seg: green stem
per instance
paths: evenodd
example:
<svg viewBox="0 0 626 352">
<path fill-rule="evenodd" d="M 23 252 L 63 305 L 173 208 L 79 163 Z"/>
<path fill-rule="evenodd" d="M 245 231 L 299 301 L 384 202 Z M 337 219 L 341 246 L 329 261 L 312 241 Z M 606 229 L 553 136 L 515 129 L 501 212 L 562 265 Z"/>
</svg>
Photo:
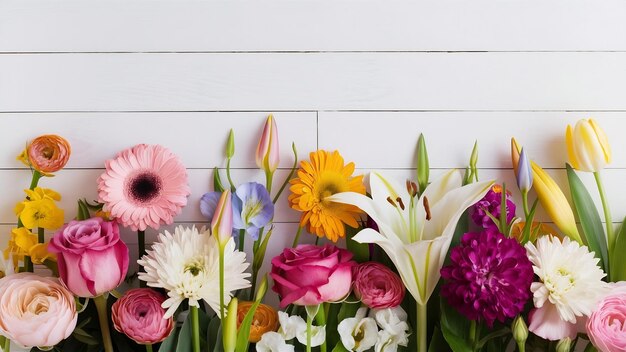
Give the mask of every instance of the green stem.
<svg viewBox="0 0 626 352">
<path fill-rule="evenodd" d="M 316 237 L 315 243 L 316 247 L 319 243 L 320 237 L 318 237 L 320 236 Z"/>
<path fill-rule="evenodd" d="M 147 344 L 145 345 L 146 349 L 146 352 L 153 352 L 153 349 L 152 344 Z"/>
<path fill-rule="evenodd" d="M 416 304 L 417 310 L 417 331 L 416 335 L 417 343 L 417 352 L 427 352 L 427 306 L 425 303 L 424 305 Z"/>
<path fill-rule="evenodd" d="M 306 329 L 307 336 L 306 352 L 311 352 L 311 334 L 312 322 L 312 318 L 308 313 L 307 315 L 307 331 Z"/>
<path fill-rule="evenodd" d="M 32 190 L 37 187 L 38 183 L 40 179 L 43 175 L 39 171 L 35 170 L 33 173 L 30 186 L 30 190 Z"/>
<path fill-rule="evenodd" d="M 38 229 L 38 243 L 44 243 L 45 241 L 45 229 L 40 227 Z"/>
<path fill-rule="evenodd" d="M 242 228 L 239 232 L 239 239 L 238 237 L 239 243 L 239 251 L 243 252 L 244 250 L 245 231 L 244 228 L 243 230 Z"/>
<path fill-rule="evenodd" d="M 219 268 L 220 292 L 220 318 L 223 325 L 225 315 L 224 298 L 224 249 L 221 245 L 220 247 L 219 256 Z"/>
<path fill-rule="evenodd" d="M 272 184 L 273 178 L 273 172 L 267 172 L 265 173 L 266 177 L 266 186 L 268 193 L 269 194 L 271 195 Z"/>
<path fill-rule="evenodd" d="M 31 256 L 24 256 L 24 271 L 29 272 L 33 272 L 34 270 L 32 261 L 30 257 Z"/>
<path fill-rule="evenodd" d="M 319 307 L 318 313 L 315 318 L 318 326 L 325 326 L 326 324 L 326 317 L 325 306 L 323 305 Z M 327 350 L 327 344 L 325 339 L 321 346 L 320 347 L 320 352 L 326 352 Z"/>
<path fill-rule="evenodd" d="M 107 303 L 106 299 L 103 295 L 99 295 L 93 299 L 97 309 L 99 321 L 105 352 L 114 352 L 109 328 L 108 319 L 108 314 Z"/>
<path fill-rule="evenodd" d="M 477 324 L 476 320 L 471 320 L 470 325 L 470 329 L 469 334 L 470 344 L 472 347 L 472 351 L 476 351 L 477 335 Z"/>
<path fill-rule="evenodd" d="M 145 243 L 145 231 L 138 230 L 140 231 L 137 232 L 138 236 L 138 250 L 139 258 L 141 258 L 146 254 Z M 147 287 L 147 286 L 146 282 L 140 280 L 140 287 L 143 288 Z M 144 267 L 140 266 L 139 265 L 138 271 L 142 271 Z"/>
<path fill-rule="evenodd" d="M 253 246 L 253 257 L 252 278 L 250 294 L 249 299 L 253 300 L 254 295 L 256 287 L 258 272 L 260 268 L 253 264 L 255 263 L 254 258 L 257 254 L 259 248 L 263 237 L 264 228 L 260 228 L 258 234 L 258 238 L 254 241 Z"/>
<path fill-rule="evenodd" d="M 292 244 L 292 247 L 295 248 L 299 243 L 300 236 L 303 229 L 302 225 L 301 227 L 300 225 L 297 230 L 296 235 Z"/>
<path fill-rule="evenodd" d="M 10 352 L 10 339 L 9 339 L 5 337 L 4 340 L 3 347 L 2 345 L 3 352 Z"/>
<path fill-rule="evenodd" d="M 194 306 L 190 306 L 191 323 L 192 331 L 192 340 L 193 352 L 200 352 L 200 339 L 199 318 L 198 307 Z"/>
<path fill-rule="evenodd" d="M 612 219 L 605 192 L 601 176 L 599 172 L 594 172 L 594 175 L 600 196 L 602 204 L 605 217 L 606 229 L 607 233 L 608 245 L 608 250 L 611 255 L 615 244 L 615 237 L 612 223 Z"/>
<path fill-rule="evenodd" d="M 515 342 L 517 343 L 518 351 L 519 352 L 525 352 L 525 345 L 526 345 L 525 341 L 518 341 L 520 342 Z"/>
<path fill-rule="evenodd" d="M 231 158 L 228 158 L 227 161 L 226 172 L 227 178 L 229 182 L 231 189 L 232 190 L 234 191 L 235 190 L 235 186 L 233 181 L 231 177 L 230 170 L 230 164 Z"/>
<path fill-rule="evenodd" d="M 529 215 L 528 200 L 528 193 L 529 192 L 525 191 L 523 193 L 522 191 L 522 196 L 523 208 L 525 216 L 525 220 L 528 220 Z"/>
</svg>

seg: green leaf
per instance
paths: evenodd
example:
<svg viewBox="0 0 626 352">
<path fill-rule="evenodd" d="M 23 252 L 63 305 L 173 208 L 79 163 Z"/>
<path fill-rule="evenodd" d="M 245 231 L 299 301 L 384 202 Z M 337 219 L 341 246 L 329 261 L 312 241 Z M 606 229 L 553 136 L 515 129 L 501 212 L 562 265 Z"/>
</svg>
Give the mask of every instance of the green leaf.
<svg viewBox="0 0 626 352">
<path fill-rule="evenodd" d="M 177 343 L 178 341 L 179 329 L 174 329 L 170 335 L 161 343 L 159 350 L 159 352 L 175 352 L 176 350 Z"/>
<path fill-rule="evenodd" d="M 208 346 L 209 347 L 208 351 L 212 351 L 216 350 L 217 347 L 218 337 L 220 329 L 221 323 L 220 319 L 218 317 L 214 317 L 210 322 L 208 328 L 207 334 Z"/>
<path fill-rule="evenodd" d="M 441 305 L 441 329 L 444 337 L 451 349 L 455 352 L 472 352 L 472 348 L 468 340 L 468 334 L 470 330 L 470 322 L 442 300 Z"/>
<path fill-rule="evenodd" d="M 337 328 L 338 324 L 338 314 L 341 307 L 344 303 L 330 303 L 327 319 L 327 329 L 326 327 L 327 335 L 327 342 L 329 346 L 335 345 L 339 342 L 340 338 Z"/>
<path fill-rule="evenodd" d="M 345 226 L 346 230 L 346 246 L 349 251 L 354 254 L 353 260 L 359 263 L 369 261 L 370 256 L 369 249 L 369 244 L 365 243 L 361 243 L 357 242 L 352 239 L 361 229 L 357 228 L 355 229 L 349 226 Z"/>
<path fill-rule="evenodd" d="M 615 246 L 612 254 L 610 258 L 611 260 L 611 267 L 610 278 L 612 282 L 622 281 L 626 280 L 626 255 L 624 255 L 626 248 L 626 218 L 625 218 L 618 233 L 616 237 Z"/>
<path fill-rule="evenodd" d="M 178 340 L 175 351 L 178 352 L 192 352 L 193 349 L 192 344 L 192 329 L 191 314 L 188 314 L 186 318 L 180 331 Z"/>
<path fill-rule="evenodd" d="M 222 192 L 224 191 L 224 187 L 221 180 L 219 172 L 219 170 L 216 166 L 214 169 L 213 178 L 213 185 L 214 191 L 218 192 Z"/>
<path fill-rule="evenodd" d="M 239 327 L 239 330 L 237 335 L 236 352 L 244 352 L 248 351 L 250 330 L 251 326 L 256 310 L 260 304 L 264 297 L 267 290 L 262 290 L 264 291 L 258 293 L 255 301 L 246 314 Z M 263 280 L 267 280 L 266 278 Z"/>
<path fill-rule="evenodd" d="M 361 305 L 360 303 L 350 303 L 344 302 L 342 304 L 338 314 L 337 322 L 339 323 L 345 319 L 354 317 L 356 314 Z M 350 296 L 347 300 L 353 301 L 353 298 L 356 299 L 354 296 Z"/>
<path fill-rule="evenodd" d="M 434 328 L 433 334 L 428 350 L 428 352 L 439 352 L 450 351 L 450 349 L 440 329 L 436 326 Z"/>
<path fill-rule="evenodd" d="M 335 346 L 332 351 L 333 352 L 351 352 L 345 348 L 341 341 L 339 341 Z"/>
<path fill-rule="evenodd" d="M 595 252 L 595 256 L 600 259 L 600 265 L 607 274 L 610 274 L 607 250 L 607 241 L 605 235 L 604 228 L 600 216 L 593 200 L 582 182 L 576 173 L 570 165 L 566 164 L 568 179 L 572 198 L 577 215 L 580 221 L 584 236 L 591 251 Z"/>
</svg>

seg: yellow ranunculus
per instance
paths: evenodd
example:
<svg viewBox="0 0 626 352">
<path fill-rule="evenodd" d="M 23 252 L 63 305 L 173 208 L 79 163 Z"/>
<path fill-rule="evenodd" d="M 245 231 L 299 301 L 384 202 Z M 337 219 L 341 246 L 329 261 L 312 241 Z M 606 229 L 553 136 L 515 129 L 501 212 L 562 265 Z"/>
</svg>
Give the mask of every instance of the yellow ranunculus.
<svg viewBox="0 0 626 352">
<path fill-rule="evenodd" d="M 580 119 L 573 129 L 571 125 L 567 125 L 566 136 L 566 141 L 569 160 L 573 168 L 581 171 L 592 172 L 598 172 L 607 166 L 611 161 L 611 150 L 605 133 L 593 119 Z"/>
<path fill-rule="evenodd" d="M 24 227 L 32 229 L 33 228 L 57 229 L 63 225 L 64 221 L 64 213 L 62 209 L 58 208 L 54 201 L 50 199 L 42 199 L 40 200 L 28 201 L 20 203 L 16 208 L 16 213 L 19 207 L 21 207 L 21 211 L 19 213 L 19 217 Z"/>
<path fill-rule="evenodd" d="M 535 163 L 531 161 L 531 165 L 533 176 L 533 186 L 536 192 L 538 198 L 542 206 L 559 229 L 566 235 L 572 239 L 582 244 L 583 243 L 577 228 L 575 218 L 572 209 L 567 200 L 564 194 L 555 181 L 539 166 Z M 511 145 L 512 158 L 514 170 L 518 167 L 516 163 L 519 159 L 520 148 L 514 138 L 511 138 Z"/>
</svg>

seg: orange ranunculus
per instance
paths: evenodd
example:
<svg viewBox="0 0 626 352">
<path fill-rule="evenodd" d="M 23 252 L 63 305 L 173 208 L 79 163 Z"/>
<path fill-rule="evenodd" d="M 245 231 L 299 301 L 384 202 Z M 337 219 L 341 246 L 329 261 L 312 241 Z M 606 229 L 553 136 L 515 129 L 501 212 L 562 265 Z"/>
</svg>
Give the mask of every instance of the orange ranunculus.
<svg viewBox="0 0 626 352">
<path fill-rule="evenodd" d="M 255 343 L 259 341 L 264 333 L 277 330 L 279 324 L 277 311 L 269 305 L 260 304 L 254 313 L 254 317 L 250 328 L 249 341 Z M 246 314 L 254 303 L 250 301 L 243 301 L 238 304 L 237 315 L 237 324 L 239 328 Z"/>
<path fill-rule="evenodd" d="M 562 238 L 558 231 L 552 226 L 545 223 L 533 222 L 531 226 L 531 236 L 529 240 L 531 242 L 533 242 L 539 237 L 550 234 L 557 237 Z M 523 230 L 526 223 L 522 221 L 515 223 L 512 227 L 511 232 L 511 236 L 519 241 L 522 241 Z M 536 236 L 533 235 L 536 233 Z"/>
<path fill-rule="evenodd" d="M 36 138 L 28 144 L 26 150 L 17 158 L 32 167 L 36 170 L 44 174 L 56 172 L 62 169 L 68 162 L 71 152 L 71 148 L 69 142 L 65 139 L 57 135 L 43 135 Z"/>
</svg>

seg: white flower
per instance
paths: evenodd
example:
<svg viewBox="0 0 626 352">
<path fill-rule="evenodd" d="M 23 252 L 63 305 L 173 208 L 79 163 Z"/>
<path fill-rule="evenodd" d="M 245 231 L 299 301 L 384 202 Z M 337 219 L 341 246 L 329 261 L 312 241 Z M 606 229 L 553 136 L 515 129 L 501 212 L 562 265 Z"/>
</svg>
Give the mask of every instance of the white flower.
<svg viewBox="0 0 626 352">
<path fill-rule="evenodd" d="M 12 275 L 15 273 L 13 262 L 12 254 L 9 254 L 9 258 L 5 260 L 3 256 L 0 259 L 0 278 L 7 276 Z"/>
<path fill-rule="evenodd" d="M 311 326 L 311 347 L 320 346 L 326 339 L 326 329 L 325 331 L 326 325 L 322 326 Z M 298 341 L 302 344 L 306 346 L 307 342 L 307 336 L 306 325 L 304 331 L 299 331 L 296 337 Z"/>
<path fill-rule="evenodd" d="M 375 347 L 375 352 L 393 352 L 397 351 L 398 345 L 407 347 L 408 343 L 409 331 L 410 329 L 407 322 L 407 314 L 400 306 L 393 308 L 389 308 L 371 311 L 369 316 L 373 316 L 382 330 L 378 332 L 378 338 Z"/>
<path fill-rule="evenodd" d="M 307 341 L 307 328 L 306 323 L 302 317 L 298 316 L 290 316 L 286 313 L 278 311 L 280 327 L 278 333 L 282 336 L 284 340 L 290 340 L 295 337 L 301 344 L 306 345 Z M 325 326 L 311 326 L 311 347 L 319 346 L 325 341 L 326 337 Z"/>
<path fill-rule="evenodd" d="M 147 282 L 149 287 L 160 287 L 166 289 L 169 297 L 162 305 L 167 311 L 164 318 L 172 317 L 178 307 L 185 299 L 189 299 L 189 304 L 193 306 L 199 306 L 199 301 L 204 299 L 215 312 L 220 312 L 219 255 L 219 249 L 218 244 L 214 237 L 203 231 L 199 233 L 195 227 L 189 228 L 177 226 L 173 235 L 167 232 L 159 234 L 159 240 L 152 245 L 152 250 L 148 250 L 146 255 L 137 262 L 144 267 L 145 272 L 139 272 L 139 279 Z M 246 278 L 251 275 L 244 272 L 249 265 L 245 261 L 245 253 L 236 250 L 234 241 L 232 237 L 226 245 L 224 252 L 224 305 L 229 303 L 232 291 L 249 287 L 249 282 Z"/>
<path fill-rule="evenodd" d="M 536 246 L 529 242 L 525 245 L 529 259 L 533 265 L 534 272 L 539 278 L 540 282 L 535 282 L 531 284 L 535 309 L 531 312 L 529 330 L 546 339 L 557 340 L 567 336 L 576 336 L 577 318 L 590 315 L 595 308 L 598 302 L 606 293 L 609 285 L 601 280 L 606 275 L 598 265 L 599 259 L 595 258 L 593 253 L 589 252 L 587 247 L 572 241 L 567 237 L 561 242 L 558 238 L 551 236 L 543 236 L 538 239 Z"/>
<path fill-rule="evenodd" d="M 275 332 L 271 331 L 263 334 L 260 341 L 256 345 L 256 352 L 293 352 L 295 346 L 287 344 L 283 338 L 280 333 Z"/>
<path fill-rule="evenodd" d="M 372 318 L 366 317 L 367 311 L 367 307 L 362 307 L 356 313 L 355 317 L 342 320 L 338 326 L 338 331 L 343 345 L 347 350 L 361 352 L 367 350 L 375 345 L 378 337 L 378 328 L 374 319 Z"/>
</svg>

